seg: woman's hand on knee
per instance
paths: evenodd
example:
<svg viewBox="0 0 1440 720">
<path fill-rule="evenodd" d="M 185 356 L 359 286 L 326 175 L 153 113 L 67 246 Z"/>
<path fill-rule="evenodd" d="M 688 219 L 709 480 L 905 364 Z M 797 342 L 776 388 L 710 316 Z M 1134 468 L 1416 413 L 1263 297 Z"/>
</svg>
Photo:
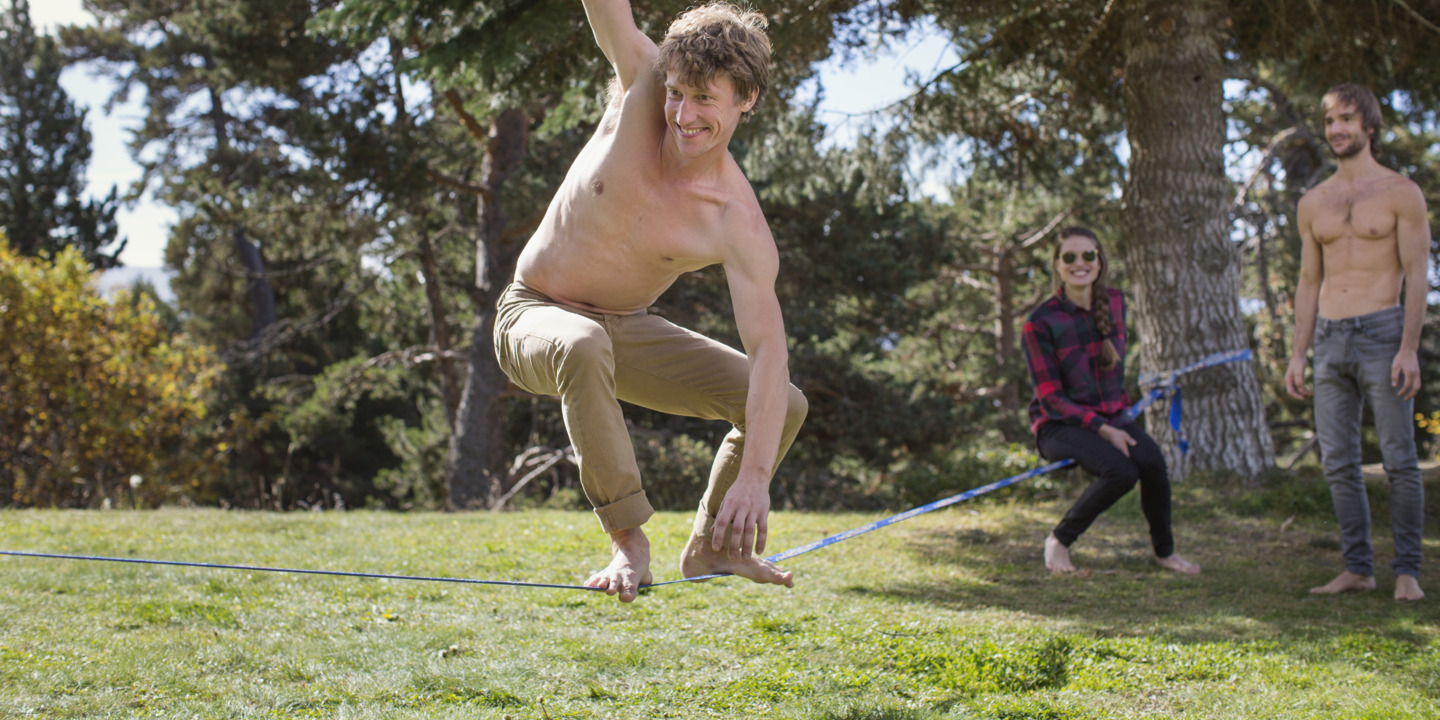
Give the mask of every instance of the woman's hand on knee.
<svg viewBox="0 0 1440 720">
<path fill-rule="evenodd" d="M 1130 457 L 1130 453 L 1129 448 L 1134 446 L 1138 443 L 1130 434 L 1123 430 L 1107 424 L 1102 426 L 1098 432 L 1099 435 L 1127 457 Z"/>
</svg>

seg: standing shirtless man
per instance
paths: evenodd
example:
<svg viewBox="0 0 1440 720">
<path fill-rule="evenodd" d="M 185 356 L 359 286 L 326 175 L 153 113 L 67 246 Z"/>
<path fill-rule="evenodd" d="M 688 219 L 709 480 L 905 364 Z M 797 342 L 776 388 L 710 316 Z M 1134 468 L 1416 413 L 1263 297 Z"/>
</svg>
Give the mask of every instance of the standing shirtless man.
<svg viewBox="0 0 1440 720">
<path fill-rule="evenodd" d="M 582 485 L 611 543 L 612 562 L 585 582 L 629 603 L 651 579 L 649 543 L 641 527 L 654 512 L 645 495 L 618 399 L 668 413 L 729 421 L 734 426 L 719 450 L 679 567 L 685 577 L 721 572 L 793 587 L 793 575 L 764 560 L 772 473 L 796 435 L 808 408 L 804 396 L 789 381 L 786 336 L 774 286 L 779 266 L 778 252 L 753 190 L 726 148 L 738 124 L 749 115 L 767 87 L 770 48 L 762 16 L 719 3 L 687 11 L 673 23 L 659 47 L 637 29 L 627 0 L 583 0 L 597 43 L 616 71 L 611 100 L 598 129 L 570 169 L 538 229 L 518 259 L 516 277 L 499 301 L 494 343 L 501 368 L 518 386 L 534 393 L 559 396 L 566 428 L 577 455 Z M 719 263 L 725 272 L 744 353 L 674 325 L 646 310 L 681 274 Z"/>
<path fill-rule="evenodd" d="M 1309 395 L 1304 382 L 1305 353 L 1314 339 L 1315 418 L 1324 469 L 1339 522 L 1346 570 L 1332 581 L 1309 592 L 1322 595 L 1376 589 L 1368 498 L 1360 467 L 1360 430 L 1363 405 L 1371 407 L 1392 492 L 1390 500 L 1394 546 L 1395 600 L 1420 600 L 1424 595 L 1418 584 L 1423 520 L 1423 488 L 1414 438 L 1413 400 L 1420 387 L 1418 347 L 1426 307 L 1429 230 L 1424 197 L 1416 184 L 1379 164 L 1373 155 L 1382 125 L 1379 103 L 1366 87 L 1345 83 L 1330 90 L 1322 101 L 1325 135 L 1338 161 L 1338 171 L 1300 199 L 1297 218 L 1302 241 L 1301 270 L 1295 298 L 1296 324 L 1290 361 L 1285 378 L 1288 393 L 1299 400 Z"/>
</svg>

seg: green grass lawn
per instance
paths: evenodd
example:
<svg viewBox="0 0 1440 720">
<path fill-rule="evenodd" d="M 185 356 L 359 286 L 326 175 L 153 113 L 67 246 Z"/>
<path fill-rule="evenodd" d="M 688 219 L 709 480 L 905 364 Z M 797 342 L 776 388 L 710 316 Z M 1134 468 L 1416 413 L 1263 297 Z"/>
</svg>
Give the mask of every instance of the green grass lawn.
<svg viewBox="0 0 1440 720">
<path fill-rule="evenodd" d="M 1333 519 L 1312 510 L 1289 525 L 1284 493 L 1242 498 L 1186 485 L 1176 495 L 1179 550 L 1205 567 L 1198 579 L 1171 574 L 1153 565 L 1133 492 L 1073 548 L 1084 577 L 1050 577 L 1042 568 L 1039 543 L 1064 507 L 1063 501 L 988 500 L 936 512 L 791 560 L 798 584 L 791 590 L 732 579 L 651 589 L 630 606 L 587 591 L 531 589 L 0 557 L 0 717 L 468 718 L 814 718 L 861 720 L 940 718 L 1440 718 L 1440 581 L 1423 582 L 1431 598 L 1411 605 L 1391 601 L 1389 527 L 1376 525 L 1380 591 L 1360 596 L 1312 597 L 1305 592 L 1341 569 Z M 607 561 L 603 536 L 590 513 L 537 510 L 505 514 L 259 513 L 177 509 L 151 512 L 0 511 L 0 549 L 387 573 L 575 583 Z M 777 513 L 772 517 L 772 553 L 874 520 L 877 515 Z M 671 579 L 691 519 L 687 513 L 661 513 L 649 524 L 658 580 Z M 1437 554 L 1433 518 L 1426 552 Z"/>
</svg>

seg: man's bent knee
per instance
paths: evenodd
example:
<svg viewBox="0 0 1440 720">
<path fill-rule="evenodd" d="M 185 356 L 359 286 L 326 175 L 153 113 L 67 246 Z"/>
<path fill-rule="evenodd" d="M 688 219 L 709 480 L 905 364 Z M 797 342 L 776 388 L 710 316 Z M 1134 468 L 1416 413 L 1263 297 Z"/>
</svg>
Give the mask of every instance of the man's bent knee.
<svg viewBox="0 0 1440 720">
<path fill-rule="evenodd" d="M 804 421 L 808 414 L 808 401 L 802 391 L 792 385 L 789 387 L 787 411 L 785 423 L 786 428 L 798 428 Z"/>
</svg>

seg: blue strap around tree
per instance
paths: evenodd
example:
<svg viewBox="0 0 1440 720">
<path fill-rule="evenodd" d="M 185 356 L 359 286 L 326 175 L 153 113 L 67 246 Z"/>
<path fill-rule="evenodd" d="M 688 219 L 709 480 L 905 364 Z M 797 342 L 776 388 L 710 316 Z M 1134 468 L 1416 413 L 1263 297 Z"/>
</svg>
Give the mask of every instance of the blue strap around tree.
<svg viewBox="0 0 1440 720">
<path fill-rule="evenodd" d="M 1170 403 L 1170 424 L 1176 436 L 1177 444 L 1183 456 L 1188 454 L 1189 441 L 1182 427 L 1183 403 L 1182 389 L 1178 384 L 1179 376 L 1204 368 L 1228 363 L 1251 360 L 1253 354 L 1247 347 L 1208 356 L 1192 364 L 1179 369 L 1155 373 L 1142 374 L 1139 379 L 1141 385 L 1157 385 L 1151 392 L 1151 396 L 1166 395 Z"/>
<path fill-rule="evenodd" d="M 1182 404 L 1182 390 L 1180 386 L 1175 385 L 1169 395 L 1170 410 L 1169 417 L 1170 424 L 1176 436 L 1178 446 L 1183 456 L 1188 454 L 1189 442 L 1181 424 L 1183 411 Z"/>
</svg>

